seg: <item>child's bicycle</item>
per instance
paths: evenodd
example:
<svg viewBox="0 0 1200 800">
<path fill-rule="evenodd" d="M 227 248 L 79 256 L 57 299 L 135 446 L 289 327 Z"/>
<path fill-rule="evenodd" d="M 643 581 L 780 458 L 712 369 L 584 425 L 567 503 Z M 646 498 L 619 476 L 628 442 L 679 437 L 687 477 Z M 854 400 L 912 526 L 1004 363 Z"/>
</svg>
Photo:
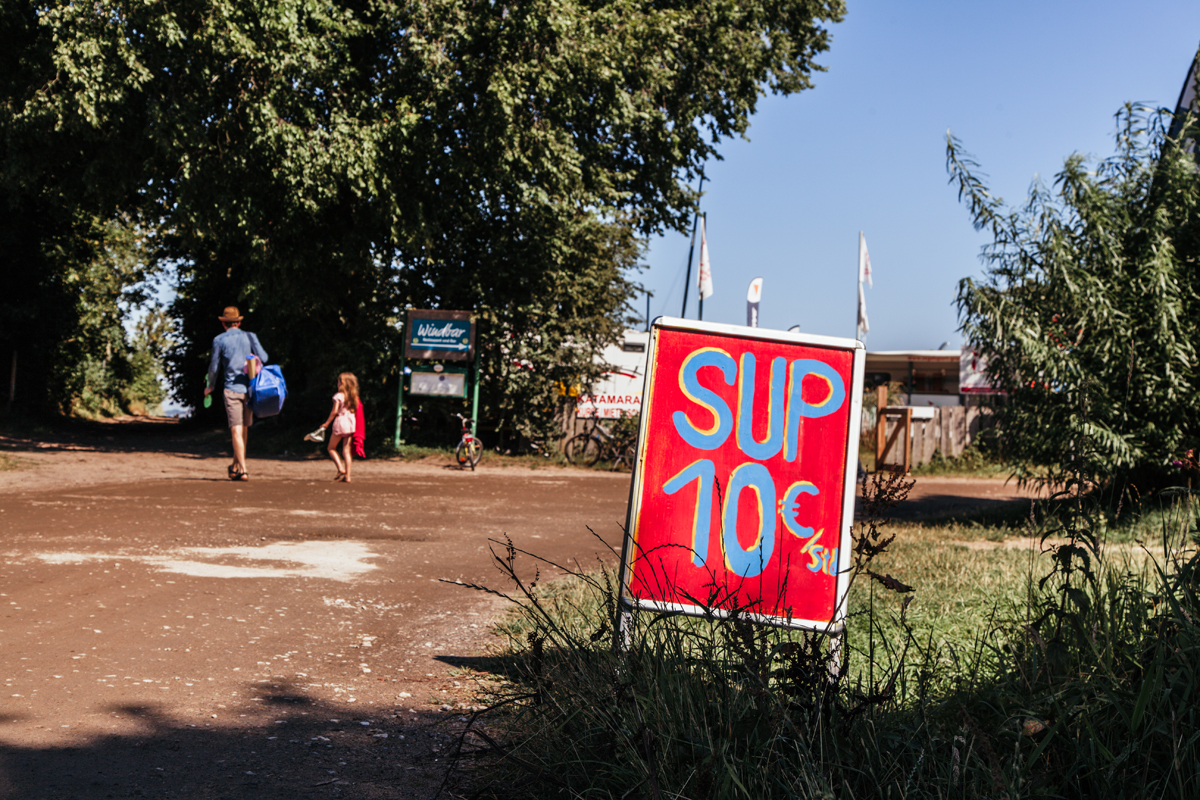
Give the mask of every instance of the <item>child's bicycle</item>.
<svg viewBox="0 0 1200 800">
<path fill-rule="evenodd" d="M 469 464 L 473 472 L 481 459 L 483 450 L 481 443 L 474 435 L 472 420 L 460 414 L 455 414 L 462 422 L 462 428 L 461 439 L 457 446 L 455 455 L 460 468 Z"/>
</svg>

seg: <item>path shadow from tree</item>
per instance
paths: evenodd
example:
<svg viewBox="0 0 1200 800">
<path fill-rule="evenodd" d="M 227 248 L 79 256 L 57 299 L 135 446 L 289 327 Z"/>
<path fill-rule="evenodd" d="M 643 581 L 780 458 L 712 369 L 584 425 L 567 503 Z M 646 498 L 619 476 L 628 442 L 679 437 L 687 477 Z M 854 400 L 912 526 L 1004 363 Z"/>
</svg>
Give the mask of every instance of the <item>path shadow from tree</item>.
<svg viewBox="0 0 1200 800">
<path fill-rule="evenodd" d="M 994 525 L 1018 524 L 1029 517 L 1031 500 L 1027 498 L 1003 499 L 974 497 L 969 495 L 935 494 L 905 501 L 889 512 L 889 518 L 897 521 L 926 523 L 971 522 Z"/>
<path fill-rule="evenodd" d="M 199 460 L 228 455 L 230 446 L 228 429 L 186 419 L 157 418 L 127 418 L 104 422 L 76 419 L 31 422 L 9 419 L 0 421 L 0 453 L 91 452 L 124 453 L 151 453 L 171 455 L 181 458 Z M 319 453 L 316 449 L 301 445 L 301 436 L 297 436 L 297 452 L 264 452 L 255 446 L 256 433 L 261 444 L 263 435 L 269 432 L 277 436 L 279 423 L 274 418 L 256 422 L 251 433 L 252 458 L 291 462 L 311 460 Z M 324 457 L 323 446 L 319 454 Z"/>
<path fill-rule="evenodd" d="M 426 711 L 411 713 L 404 707 L 336 706 L 315 702 L 294 685 L 278 681 L 246 705 L 221 711 L 221 719 L 181 719 L 168 716 L 152 705 L 107 707 L 105 711 L 141 727 L 141 732 L 95 736 L 77 745 L 21 746 L 8 726 L 24 721 L 14 714 L 0 717 L 0 794 L 2 800 L 153 798 L 294 800 L 298 798 L 346 797 L 373 800 L 422 800 L 435 797 L 446 779 L 446 755 L 466 716 Z"/>
</svg>

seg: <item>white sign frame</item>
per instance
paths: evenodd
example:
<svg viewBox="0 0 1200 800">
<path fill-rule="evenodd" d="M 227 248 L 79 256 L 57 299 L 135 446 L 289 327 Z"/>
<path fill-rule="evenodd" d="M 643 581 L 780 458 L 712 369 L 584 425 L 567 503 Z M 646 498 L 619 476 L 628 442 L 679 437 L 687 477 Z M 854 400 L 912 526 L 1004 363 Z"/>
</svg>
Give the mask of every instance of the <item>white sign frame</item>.
<svg viewBox="0 0 1200 800">
<path fill-rule="evenodd" d="M 659 332 L 664 329 L 696 332 L 732 338 L 753 339 L 848 351 L 852 352 L 851 385 L 848 389 L 849 417 L 845 447 L 844 479 L 834 609 L 831 620 L 806 620 L 762 614 L 738 614 L 757 623 L 792 629 L 807 630 L 833 635 L 841 634 L 845 629 L 852 557 L 854 513 L 857 480 L 858 444 L 860 438 L 866 355 L 865 345 L 858 340 L 665 317 L 659 317 L 652 323 L 647 352 L 647 366 L 642 395 L 643 401 L 622 549 L 619 576 L 618 629 L 623 612 L 644 610 L 681 613 L 686 615 L 727 618 L 731 613 L 723 609 L 711 609 L 685 603 L 675 603 L 631 597 L 626 593 L 632 578 L 631 564 L 632 549 L 636 540 L 636 525 L 644 492 L 644 465 L 653 398 L 652 394 Z"/>
</svg>

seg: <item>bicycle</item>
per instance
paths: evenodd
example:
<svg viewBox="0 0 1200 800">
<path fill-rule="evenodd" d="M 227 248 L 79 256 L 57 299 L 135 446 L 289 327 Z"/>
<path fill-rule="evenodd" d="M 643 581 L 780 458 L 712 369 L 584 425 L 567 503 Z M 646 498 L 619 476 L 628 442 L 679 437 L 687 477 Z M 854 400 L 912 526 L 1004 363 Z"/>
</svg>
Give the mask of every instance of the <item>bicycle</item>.
<svg viewBox="0 0 1200 800">
<path fill-rule="evenodd" d="M 472 420 L 460 414 L 455 414 L 462 422 L 461 439 L 456 448 L 455 455 L 460 469 L 469 464 L 472 471 L 474 471 L 482 456 L 483 450 L 481 443 L 474 435 Z"/>
<path fill-rule="evenodd" d="M 577 435 L 567 440 L 563 447 L 564 453 L 569 463 L 591 467 L 603 458 L 611 462 L 610 471 L 614 471 L 623 465 L 632 468 L 636 457 L 636 424 L 631 430 L 611 432 L 599 423 L 600 419 L 596 418 L 591 430 Z"/>
</svg>

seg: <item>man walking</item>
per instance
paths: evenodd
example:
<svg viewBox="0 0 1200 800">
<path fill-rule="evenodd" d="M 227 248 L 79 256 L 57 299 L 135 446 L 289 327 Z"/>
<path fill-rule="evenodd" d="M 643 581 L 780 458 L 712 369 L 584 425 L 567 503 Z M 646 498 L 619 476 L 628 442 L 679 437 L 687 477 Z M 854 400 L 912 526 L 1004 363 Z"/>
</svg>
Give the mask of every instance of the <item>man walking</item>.
<svg viewBox="0 0 1200 800">
<path fill-rule="evenodd" d="M 224 386 L 223 399 L 232 439 L 234 462 L 228 468 L 229 479 L 244 481 L 249 479 L 246 464 L 248 430 L 254 421 L 249 402 L 250 378 L 245 369 L 247 360 L 256 356 L 263 365 L 269 360 L 255 334 L 241 330 L 240 326 L 243 319 L 236 306 L 225 307 L 223 315 L 218 318 L 226 331 L 214 338 L 208 374 L 208 384 L 204 392 L 206 397 L 215 385 L 218 371 L 222 373 Z"/>
</svg>

